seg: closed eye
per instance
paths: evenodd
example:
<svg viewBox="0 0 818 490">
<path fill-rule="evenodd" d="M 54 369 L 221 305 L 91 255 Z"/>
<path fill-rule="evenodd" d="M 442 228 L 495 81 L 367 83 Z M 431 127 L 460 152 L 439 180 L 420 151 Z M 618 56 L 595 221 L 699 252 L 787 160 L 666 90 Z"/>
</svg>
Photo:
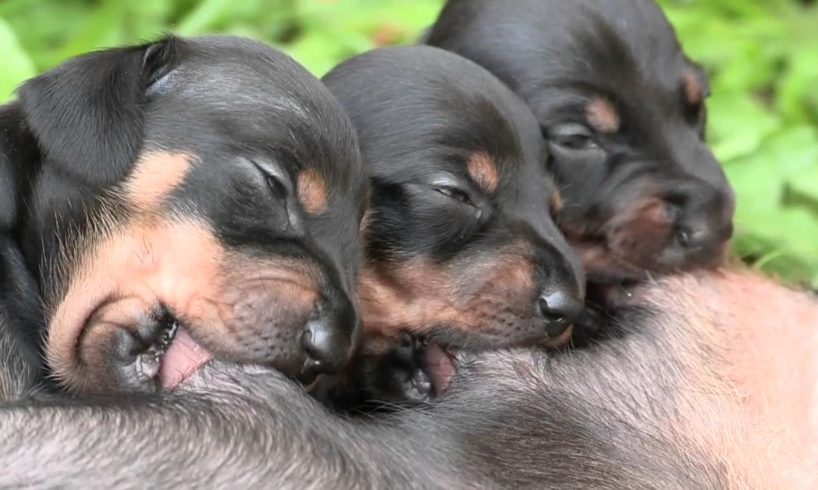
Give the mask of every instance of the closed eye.
<svg viewBox="0 0 818 490">
<path fill-rule="evenodd" d="M 273 197 L 278 200 L 286 200 L 290 193 L 289 179 L 287 179 L 285 172 L 275 164 L 261 160 L 250 160 L 253 164 L 262 174 L 267 187 Z"/>
<path fill-rule="evenodd" d="M 473 206 L 474 205 L 468 193 L 458 188 L 449 186 L 440 186 L 435 188 L 436 191 L 451 199 L 459 202 L 465 204 Z"/>
<path fill-rule="evenodd" d="M 281 200 L 286 199 L 287 195 L 287 190 L 285 186 L 278 177 L 270 175 L 266 175 L 265 179 L 268 187 L 274 197 Z"/>
<path fill-rule="evenodd" d="M 552 143 L 568 150 L 587 150 L 597 148 L 598 145 L 594 139 L 593 132 L 584 125 L 575 123 L 568 123 L 558 125 L 543 132 L 546 139 Z"/>
</svg>

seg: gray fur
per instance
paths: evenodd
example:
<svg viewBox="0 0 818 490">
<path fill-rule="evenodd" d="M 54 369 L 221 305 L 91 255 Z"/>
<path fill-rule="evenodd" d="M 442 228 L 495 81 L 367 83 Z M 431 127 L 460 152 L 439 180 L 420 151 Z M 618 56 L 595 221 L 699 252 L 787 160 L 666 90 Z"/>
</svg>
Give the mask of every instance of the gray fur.
<svg viewBox="0 0 818 490">
<path fill-rule="evenodd" d="M 677 313 L 672 316 L 640 314 L 629 318 L 626 336 L 584 352 L 556 355 L 525 351 L 505 352 L 461 361 L 461 370 L 450 394 L 429 408 L 415 409 L 380 418 L 349 419 L 328 412 L 282 376 L 261 369 L 213 364 L 187 385 L 184 392 L 163 398 L 76 402 L 53 402 L 45 407 L 19 403 L 0 408 L 0 458 L 7 468 L 0 478 L 3 486 L 108 488 L 161 487 L 252 488 L 513 488 L 526 487 L 638 489 L 646 488 L 725 488 L 729 481 L 724 467 L 679 432 L 677 394 L 689 389 L 681 350 L 694 349 L 699 357 L 711 355 L 693 342 L 678 342 L 690 333 Z"/>
<path fill-rule="evenodd" d="M 11 336 L 9 330 L 3 326 L 9 321 L 5 312 L 0 309 L 0 401 L 20 399 L 37 383 L 37 372 L 30 363 L 26 362 L 22 354 L 24 350 L 17 339 Z"/>
</svg>

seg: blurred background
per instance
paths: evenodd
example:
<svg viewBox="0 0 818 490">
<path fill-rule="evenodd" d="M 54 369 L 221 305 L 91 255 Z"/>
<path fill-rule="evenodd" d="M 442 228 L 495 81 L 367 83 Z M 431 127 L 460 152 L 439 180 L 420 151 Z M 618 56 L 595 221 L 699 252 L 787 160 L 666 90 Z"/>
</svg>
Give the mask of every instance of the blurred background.
<svg viewBox="0 0 818 490">
<path fill-rule="evenodd" d="M 713 95 L 710 101 L 710 140 L 738 193 L 736 253 L 753 266 L 785 279 L 818 287 L 818 10 L 815 0 L 659 0 L 676 27 L 688 54 L 706 66 L 712 77 Z M 189 36 L 210 33 L 232 33 L 260 39 L 282 48 L 319 76 L 348 56 L 382 45 L 414 42 L 421 30 L 433 22 L 443 0 L 0 0 L 0 102 L 10 99 L 17 84 L 73 55 L 94 49 L 156 38 L 167 31 Z"/>
</svg>

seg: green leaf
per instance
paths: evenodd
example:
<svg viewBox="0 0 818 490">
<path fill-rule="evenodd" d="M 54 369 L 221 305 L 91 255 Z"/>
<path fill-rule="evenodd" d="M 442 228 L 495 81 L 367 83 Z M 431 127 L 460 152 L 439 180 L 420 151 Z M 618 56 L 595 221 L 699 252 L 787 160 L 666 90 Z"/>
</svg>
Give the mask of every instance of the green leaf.
<svg viewBox="0 0 818 490">
<path fill-rule="evenodd" d="M 806 170 L 795 177 L 788 180 L 785 190 L 785 204 L 795 207 L 796 206 L 801 207 L 811 212 L 816 220 L 818 217 L 818 158 L 813 163 L 812 168 Z"/>
<path fill-rule="evenodd" d="M 0 53 L 3 53 L 3 68 L 0 72 L 0 101 L 4 101 L 10 98 L 15 90 L 21 82 L 35 75 L 35 68 L 30 58 L 20 44 L 14 32 L 9 25 L 4 19 L 0 18 Z"/>
<path fill-rule="evenodd" d="M 207 32 L 208 28 L 217 23 L 234 5 L 230 2 L 226 2 L 222 0 L 204 0 L 178 24 L 175 30 L 180 35 L 187 36 L 200 35 Z"/>
<path fill-rule="evenodd" d="M 782 124 L 777 114 L 765 109 L 763 105 L 750 94 L 742 91 L 734 92 L 720 92 L 716 91 L 709 102 L 710 135 L 713 148 L 717 156 L 723 160 L 729 160 L 750 154 L 757 150 L 767 136 L 774 132 Z"/>
<path fill-rule="evenodd" d="M 795 49 L 790 56 L 788 69 L 781 79 L 778 90 L 777 105 L 782 114 L 789 119 L 799 122 L 808 122 L 816 107 L 810 107 L 810 97 L 815 95 L 815 89 L 818 85 L 818 52 L 813 45 L 799 49 Z"/>
<path fill-rule="evenodd" d="M 802 126 L 779 132 L 769 137 L 754 154 L 732 162 L 725 168 L 737 195 L 736 230 L 735 249 L 743 256 L 751 256 L 762 261 L 764 271 L 780 271 L 790 279 L 802 281 L 813 281 L 818 270 L 818 221 L 814 210 L 801 200 L 788 199 L 788 187 L 796 187 L 810 193 L 815 190 L 808 179 L 818 166 L 818 136 L 813 128 Z M 799 267 L 791 266 L 797 263 Z"/>
<path fill-rule="evenodd" d="M 118 0 L 103 0 L 102 5 L 90 15 L 86 19 L 81 31 L 71 38 L 60 51 L 63 60 L 89 51 L 107 47 L 111 47 L 123 44 L 126 40 L 124 29 L 127 11 L 125 3 Z"/>
</svg>

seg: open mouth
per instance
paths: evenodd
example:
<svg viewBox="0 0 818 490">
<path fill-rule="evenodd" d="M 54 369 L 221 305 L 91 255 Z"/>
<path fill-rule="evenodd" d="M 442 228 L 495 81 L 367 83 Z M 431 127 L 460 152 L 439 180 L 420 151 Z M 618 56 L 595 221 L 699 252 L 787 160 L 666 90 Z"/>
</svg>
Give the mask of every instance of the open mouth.
<svg viewBox="0 0 818 490">
<path fill-rule="evenodd" d="M 427 400 L 443 396 L 447 391 L 457 370 L 456 349 L 424 337 L 411 336 L 412 350 L 410 363 L 403 366 L 410 368 L 405 387 L 405 394 L 409 399 L 422 400 Z"/>
<path fill-rule="evenodd" d="M 430 395 L 437 397 L 443 396 L 447 391 L 456 372 L 457 368 L 456 351 L 451 348 L 432 341 L 427 340 L 423 344 L 422 358 L 423 362 L 422 367 L 431 384 L 431 391 Z"/>
<path fill-rule="evenodd" d="M 413 359 L 414 370 L 409 381 L 410 390 L 409 397 L 426 400 L 444 396 L 449 389 L 457 373 L 462 358 L 461 354 L 466 352 L 466 347 L 462 348 L 440 342 L 433 338 L 412 336 L 412 341 L 414 346 Z M 538 345 L 539 348 L 552 349 L 563 348 L 570 343 L 573 333 L 573 326 L 569 326 L 562 334 Z M 476 353 L 482 351 L 469 349 L 469 352 Z"/>
<path fill-rule="evenodd" d="M 161 389 L 171 390 L 197 371 L 212 358 L 211 354 L 190 336 L 177 320 L 168 317 L 162 321 L 162 327 L 157 333 L 153 341 L 136 359 L 136 372 L 140 383 L 157 383 Z"/>
</svg>

